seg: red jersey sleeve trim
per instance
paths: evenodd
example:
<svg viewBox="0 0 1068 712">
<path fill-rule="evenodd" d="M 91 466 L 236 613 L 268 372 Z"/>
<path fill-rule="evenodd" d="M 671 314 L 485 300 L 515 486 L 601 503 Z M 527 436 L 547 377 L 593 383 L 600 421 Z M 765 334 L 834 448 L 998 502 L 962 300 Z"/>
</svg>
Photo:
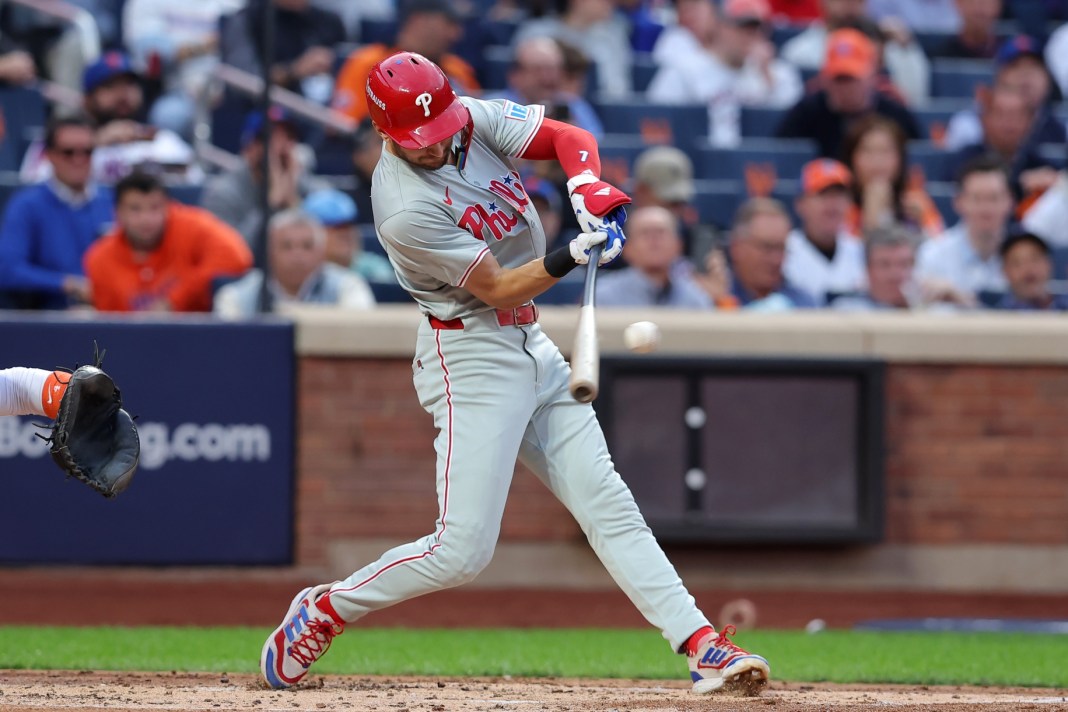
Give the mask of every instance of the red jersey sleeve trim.
<svg viewBox="0 0 1068 712">
<path fill-rule="evenodd" d="M 463 288 L 473 272 L 489 252 L 489 247 L 484 247 L 478 254 L 469 266 L 462 276 L 459 282 L 456 286 L 462 288 Z"/>
</svg>

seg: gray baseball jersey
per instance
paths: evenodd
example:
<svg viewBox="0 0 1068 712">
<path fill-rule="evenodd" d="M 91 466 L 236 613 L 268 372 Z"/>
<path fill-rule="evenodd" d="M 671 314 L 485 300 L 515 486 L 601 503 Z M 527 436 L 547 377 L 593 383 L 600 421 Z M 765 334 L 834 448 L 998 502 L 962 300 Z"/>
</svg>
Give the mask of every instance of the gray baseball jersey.
<svg viewBox="0 0 1068 712">
<path fill-rule="evenodd" d="M 516 268 L 545 253 L 545 233 L 509 159 L 523 152 L 542 123 L 543 107 L 463 99 L 475 122 L 465 166 L 423 170 L 385 151 L 373 177 L 372 198 L 379 238 L 388 252 L 401 284 L 416 298 L 424 311 L 442 320 L 461 319 L 462 327 L 420 322 L 412 368 L 419 401 L 435 420 L 439 517 L 433 534 L 397 547 L 330 588 L 329 600 L 337 614 L 350 623 L 370 612 L 422 594 L 468 582 L 488 564 L 493 553 L 516 460 L 521 460 L 554 494 L 575 517 L 610 574 L 650 622 L 658 628 L 676 651 L 693 632 L 708 624 L 650 532 L 626 484 L 615 471 L 592 406 L 574 401 L 568 389 L 569 366 L 537 322 L 523 326 L 500 326 L 494 310 L 464 289 L 467 278 L 488 253 L 506 268 Z"/>
<path fill-rule="evenodd" d="M 396 270 L 400 284 L 413 295 L 424 311 L 442 319 L 462 318 L 491 308 L 463 288 L 467 278 L 488 252 L 504 267 L 517 267 L 545 254 L 545 234 L 541 223 L 522 186 L 519 175 L 509 158 L 519 155 L 525 149 L 543 121 L 543 106 L 522 106 L 506 100 L 486 101 L 462 98 L 474 121 L 474 131 L 463 168 L 449 164 L 435 171 L 414 167 L 385 150 L 373 176 L 372 202 L 378 236 Z"/>
</svg>

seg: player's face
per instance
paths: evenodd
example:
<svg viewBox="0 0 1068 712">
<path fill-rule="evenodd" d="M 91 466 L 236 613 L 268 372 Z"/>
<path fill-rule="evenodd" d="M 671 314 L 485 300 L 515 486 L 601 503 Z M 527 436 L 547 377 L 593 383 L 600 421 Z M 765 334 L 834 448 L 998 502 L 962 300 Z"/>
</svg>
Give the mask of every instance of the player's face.
<svg viewBox="0 0 1068 712">
<path fill-rule="evenodd" d="M 451 159 L 453 138 L 452 136 L 442 141 L 422 149 L 405 149 L 390 141 L 390 151 L 412 165 L 429 170 L 436 170 L 441 168 Z"/>
<path fill-rule="evenodd" d="M 149 251 L 157 246 L 162 237 L 166 221 L 167 200 L 163 191 L 142 192 L 137 190 L 127 190 L 116 206 L 116 219 L 131 247 L 136 250 Z"/>
</svg>

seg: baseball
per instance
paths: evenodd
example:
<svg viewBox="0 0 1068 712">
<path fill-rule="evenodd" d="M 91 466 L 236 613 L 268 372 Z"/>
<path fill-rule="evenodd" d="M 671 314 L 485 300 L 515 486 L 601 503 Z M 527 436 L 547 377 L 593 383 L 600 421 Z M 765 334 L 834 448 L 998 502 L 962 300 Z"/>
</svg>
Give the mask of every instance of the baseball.
<svg viewBox="0 0 1068 712">
<path fill-rule="evenodd" d="M 648 353 L 654 351 L 658 348 L 661 336 L 659 327 L 654 323 L 647 320 L 633 323 L 626 327 L 623 333 L 624 344 L 631 351 L 637 353 Z"/>
</svg>

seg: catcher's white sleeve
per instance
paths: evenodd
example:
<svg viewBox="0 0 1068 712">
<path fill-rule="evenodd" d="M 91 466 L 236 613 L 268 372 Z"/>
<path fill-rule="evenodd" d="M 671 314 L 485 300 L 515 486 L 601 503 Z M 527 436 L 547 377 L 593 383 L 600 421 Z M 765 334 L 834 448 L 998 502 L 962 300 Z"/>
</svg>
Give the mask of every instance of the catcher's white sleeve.
<svg viewBox="0 0 1068 712">
<path fill-rule="evenodd" d="M 50 372 L 45 370 L 19 367 L 0 369 L 0 416 L 19 415 L 46 415 L 41 401 L 43 389 Z"/>
</svg>

